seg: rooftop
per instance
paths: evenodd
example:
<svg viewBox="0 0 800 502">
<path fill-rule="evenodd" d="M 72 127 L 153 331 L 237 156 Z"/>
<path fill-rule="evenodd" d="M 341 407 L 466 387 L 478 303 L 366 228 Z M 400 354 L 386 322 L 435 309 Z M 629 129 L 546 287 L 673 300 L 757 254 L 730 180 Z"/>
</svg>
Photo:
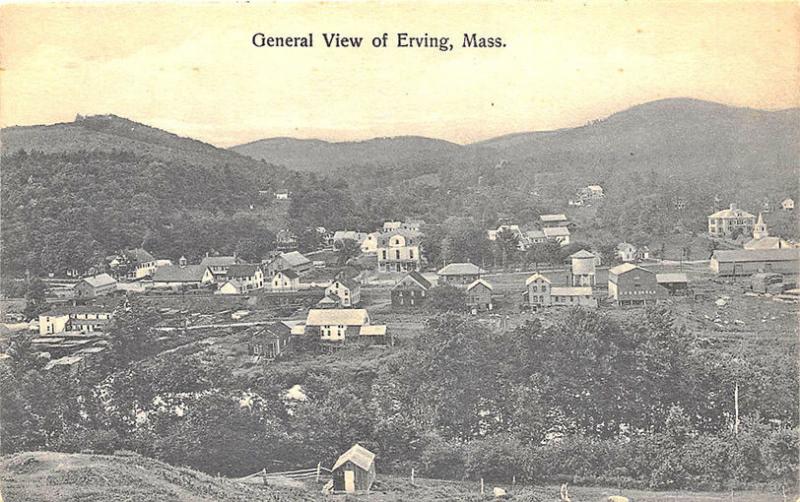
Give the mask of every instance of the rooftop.
<svg viewBox="0 0 800 502">
<path fill-rule="evenodd" d="M 479 285 L 483 285 L 484 286 L 490 290 L 493 290 L 493 287 L 489 283 L 482 279 L 477 279 L 479 280 L 474 281 L 468 285 L 466 289 L 470 290 L 474 288 Z"/>
<path fill-rule="evenodd" d="M 738 250 L 715 250 L 712 259 L 716 259 L 719 262 L 741 262 L 764 261 L 787 261 L 800 260 L 800 248 L 784 248 L 780 249 L 756 249 L 750 250 L 746 249 Z"/>
<path fill-rule="evenodd" d="M 358 444 L 356 444 L 340 456 L 332 468 L 334 471 L 349 461 L 364 470 L 370 470 L 374 461 L 375 454 Z"/>
<path fill-rule="evenodd" d="M 311 263 L 309 259 L 299 252 L 295 251 L 290 251 L 292 252 L 282 253 L 279 257 L 286 261 L 292 267 L 304 265 Z"/>
<path fill-rule="evenodd" d="M 609 269 L 608 272 L 618 275 L 637 269 L 645 270 L 633 264 L 629 263 L 623 263 L 625 264 L 618 265 L 614 267 Z"/>
<path fill-rule="evenodd" d="M 117 281 L 107 273 L 103 273 L 98 275 L 83 278 L 83 281 L 87 282 L 91 287 L 96 288 L 116 284 Z"/>
<path fill-rule="evenodd" d="M 596 258 L 596 256 L 590 252 L 583 249 L 581 249 L 581 250 L 577 252 L 570 255 L 570 258 Z"/>
<path fill-rule="evenodd" d="M 208 267 L 203 265 L 187 265 L 182 267 L 178 265 L 171 265 L 158 268 L 154 271 L 153 278 L 153 282 L 200 282 Z"/>
<path fill-rule="evenodd" d="M 544 276 L 538 273 L 535 273 L 527 278 L 526 281 L 526 286 L 537 280 L 542 280 L 548 283 L 552 282 Z"/>
<path fill-rule="evenodd" d="M 565 214 L 544 214 L 539 217 L 541 221 L 546 222 L 556 222 L 567 221 L 567 218 Z"/>
<path fill-rule="evenodd" d="M 366 309 L 310 309 L 307 316 L 306 325 L 311 326 L 335 325 L 356 326 L 361 326 L 369 324 L 369 317 Z"/>
<path fill-rule="evenodd" d="M 555 286 L 551 288 L 551 295 L 558 296 L 592 296 L 592 287 L 555 287 Z"/>
<path fill-rule="evenodd" d="M 437 274 L 441 276 L 456 275 L 478 275 L 486 272 L 472 263 L 452 263 L 447 265 L 438 271 Z"/>
<path fill-rule="evenodd" d="M 688 279 L 686 273 L 656 273 L 656 279 L 658 283 L 688 283 Z"/>
<path fill-rule="evenodd" d="M 571 231 L 566 227 L 552 227 L 548 228 L 544 228 L 543 230 L 545 237 L 554 237 L 569 236 Z"/>
</svg>

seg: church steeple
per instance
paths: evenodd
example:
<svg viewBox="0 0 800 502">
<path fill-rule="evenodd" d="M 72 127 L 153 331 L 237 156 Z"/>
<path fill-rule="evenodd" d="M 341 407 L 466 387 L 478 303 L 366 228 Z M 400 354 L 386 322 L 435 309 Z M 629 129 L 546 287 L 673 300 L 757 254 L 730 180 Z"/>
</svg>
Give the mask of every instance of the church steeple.
<svg viewBox="0 0 800 502">
<path fill-rule="evenodd" d="M 753 238 L 757 240 L 762 239 L 769 236 L 767 226 L 763 219 L 762 213 L 759 213 L 758 219 L 756 223 L 753 228 Z"/>
</svg>

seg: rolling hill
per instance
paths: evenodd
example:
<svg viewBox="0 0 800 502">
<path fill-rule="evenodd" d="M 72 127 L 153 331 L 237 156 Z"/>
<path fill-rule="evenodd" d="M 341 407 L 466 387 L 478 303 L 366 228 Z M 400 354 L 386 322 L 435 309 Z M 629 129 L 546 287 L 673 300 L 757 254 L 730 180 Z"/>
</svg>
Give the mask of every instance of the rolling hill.
<svg viewBox="0 0 800 502">
<path fill-rule="evenodd" d="M 108 455 L 71 454 L 51 452 L 28 452 L 0 458 L 0 488 L 4 502 L 43 502 L 72 500 L 85 502 L 104 501 L 130 502 L 148 500 L 154 501 L 197 502 L 203 501 L 240 502 L 258 500 L 267 502 L 311 501 L 320 499 L 306 490 L 241 484 L 225 478 L 214 477 L 186 468 L 175 467 L 161 462 L 134 454 L 124 456 Z"/>
<path fill-rule="evenodd" d="M 504 161 L 516 164 L 520 169 L 516 174 L 540 170 L 584 173 L 589 176 L 613 173 L 617 175 L 631 171 L 666 170 L 688 174 L 723 176 L 735 171 L 756 174 L 795 174 L 800 156 L 800 109 L 769 111 L 732 107 L 716 103 L 686 98 L 672 98 L 645 103 L 578 127 L 549 131 L 515 133 L 463 146 L 436 139 L 416 137 L 385 138 L 356 142 L 333 143 L 317 140 L 300 140 L 288 138 L 266 139 L 231 148 L 236 152 L 297 170 L 331 172 L 339 168 L 366 165 L 404 167 L 421 161 L 439 163 L 445 159 L 457 163 L 469 162 L 491 165 Z"/>
<path fill-rule="evenodd" d="M 84 151 L 97 152 L 126 151 L 170 161 L 175 160 L 205 166 L 225 164 L 241 166 L 258 165 L 251 158 L 190 138 L 186 138 L 114 115 L 78 116 L 74 122 L 43 125 L 6 127 L 0 131 L 0 141 L 3 155 L 23 150 L 28 152 L 59 153 Z"/>
<path fill-rule="evenodd" d="M 386 167 L 432 159 L 441 159 L 459 155 L 463 152 L 463 147 L 447 141 L 413 136 L 378 138 L 357 142 L 328 142 L 320 140 L 307 140 L 288 138 L 270 138 L 232 147 L 232 151 L 257 159 L 284 166 L 292 170 L 324 173 L 356 165 L 375 165 Z"/>
</svg>

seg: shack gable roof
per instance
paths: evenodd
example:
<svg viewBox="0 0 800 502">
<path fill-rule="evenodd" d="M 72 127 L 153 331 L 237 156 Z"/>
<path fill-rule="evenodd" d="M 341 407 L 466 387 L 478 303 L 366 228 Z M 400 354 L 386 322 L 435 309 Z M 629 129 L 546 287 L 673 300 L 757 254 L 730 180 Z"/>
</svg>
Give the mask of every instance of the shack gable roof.
<svg viewBox="0 0 800 502">
<path fill-rule="evenodd" d="M 155 261 L 155 259 L 152 254 L 151 254 L 142 248 L 135 248 L 126 250 L 122 253 L 128 260 L 134 263 L 146 263 Z"/>
<path fill-rule="evenodd" d="M 540 216 L 540 220 L 544 222 L 556 222 L 567 221 L 567 218 L 565 214 L 544 214 Z"/>
<path fill-rule="evenodd" d="M 287 270 L 280 271 L 276 273 L 274 277 L 282 276 L 291 280 L 299 278 L 299 276 L 294 270 L 290 269 L 285 269 Z"/>
<path fill-rule="evenodd" d="M 543 229 L 543 231 L 546 237 L 558 237 L 569 236 L 571 231 L 566 227 L 550 227 Z"/>
<path fill-rule="evenodd" d="M 369 324 L 369 317 L 366 309 L 310 309 L 306 321 L 307 326 L 341 325 L 350 326 L 361 326 Z"/>
<path fill-rule="evenodd" d="M 345 464 L 349 461 L 366 471 L 370 470 L 374 462 L 375 454 L 358 444 L 356 444 L 340 456 L 331 470 L 335 470 Z"/>
<path fill-rule="evenodd" d="M 240 263 L 240 260 L 234 256 L 207 256 L 202 259 L 200 265 L 205 267 L 214 266 L 228 266 Z"/>
</svg>

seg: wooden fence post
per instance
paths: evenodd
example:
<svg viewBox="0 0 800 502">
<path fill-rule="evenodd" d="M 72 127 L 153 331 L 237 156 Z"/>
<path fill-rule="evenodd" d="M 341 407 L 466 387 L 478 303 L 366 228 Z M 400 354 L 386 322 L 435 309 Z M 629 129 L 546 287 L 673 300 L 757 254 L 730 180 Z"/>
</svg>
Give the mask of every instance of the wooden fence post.
<svg viewBox="0 0 800 502">
<path fill-rule="evenodd" d="M 512 477 L 512 491 L 515 487 L 516 483 L 516 477 L 514 474 Z"/>
<path fill-rule="evenodd" d="M 414 485 L 415 481 L 415 472 L 413 467 L 411 470 L 411 484 Z"/>
<path fill-rule="evenodd" d="M 484 480 L 482 477 L 480 480 L 480 494 L 483 495 L 485 494 L 484 487 Z"/>
<path fill-rule="evenodd" d="M 316 470 L 316 482 L 319 482 L 320 478 L 321 464 L 319 461 Z"/>
</svg>

